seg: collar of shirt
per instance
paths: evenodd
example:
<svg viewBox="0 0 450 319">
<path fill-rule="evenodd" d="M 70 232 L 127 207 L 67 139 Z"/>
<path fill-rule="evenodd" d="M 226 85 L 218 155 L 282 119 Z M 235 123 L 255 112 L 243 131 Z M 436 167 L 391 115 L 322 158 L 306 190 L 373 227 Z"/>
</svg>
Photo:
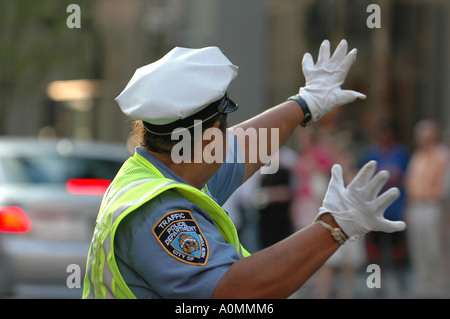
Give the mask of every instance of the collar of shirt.
<svg viewBox="0 0 450 319">
<path fill-rule="evenodd" d="M 181 183 L 188 184 L 185 180 L 173 171 L 162 162 L 156 157 L 148 151 L 145 147 L 141 146 L 137 146 L 136 148 L 136 152 L 156 167 L 165 177 L 176 181 Z M 211 194 L 207 187 L 207 192 L 206 190 L 207 195 L 216 200 Z"/>
</svg>

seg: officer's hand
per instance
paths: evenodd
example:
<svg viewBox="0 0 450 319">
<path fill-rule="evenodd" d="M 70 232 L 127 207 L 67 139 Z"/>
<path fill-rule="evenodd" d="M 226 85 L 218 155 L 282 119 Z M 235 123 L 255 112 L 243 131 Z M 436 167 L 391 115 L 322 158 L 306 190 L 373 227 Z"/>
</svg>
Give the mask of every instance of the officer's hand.
<svg viewBox="0 0 450 319">
<path fill-rule="evenodd" d="M 305 53 L 302 63 L 303 71 L 306 81 L 305 86 L 300 88 L 299 93 L 307 103 L 310 109 L 314 121 L 316 121 L 336 107 L 342 105 L 352 102 L 357 98 L 366 99 L 365 95 L 355 91 L 349 90 L 342 90 L 340 87 L 343 83 L 350 68 L 356 59 L 357 51 L 355 48 L 347 54 L 347 50 L 348 46 L 346 40 L 342 40 L 339 44 L 334 53 L 330 59 L 330 42 L 326 39 L 322 44 L 319 51 L 318 62 L 314 64 L 313 59 L 310 53 Z"/>
<path fill-rule="evenodd" d="M 407 225 L 401 221 L 389 221 L 383 217 L 384 212 L 388 206 L 392 204 L 399 196 L 399 190 L 396 188 L 391 188 L 378 197 L 378 194 L 389 179 L 389 172 L 385 171 L 381 171 L 375 174 L 377 162 L 371 161 L 362 168 L 347 188 L 345 189 L 342 172 L 342 166 L 335 164 L 332 169 L 332 177 L 324 200 L 318 216 L 328 212 L 332 214 L 336 222 L 348 237 L 356 238 L 371 231 L 381 231 L 389 233 L 404 230 Z"/>
</svg>

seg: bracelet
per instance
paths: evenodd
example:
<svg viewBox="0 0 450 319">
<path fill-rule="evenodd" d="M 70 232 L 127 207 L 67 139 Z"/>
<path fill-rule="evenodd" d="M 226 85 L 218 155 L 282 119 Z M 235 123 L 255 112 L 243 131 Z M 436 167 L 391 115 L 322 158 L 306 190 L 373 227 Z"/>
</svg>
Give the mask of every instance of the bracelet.
<svg viewBox="0 0 450 319">
<path fill-rule="evenodd" d="M 318 219 L 317 219 L 313 222 L 321 224 L 322 226 L 331 231 L 331 233 L 335 241 L 337 241 L 340 245 L 344 244 L 347 239 L 347 237 L 342 231 L 340 228 L 333 228 L 333 227 L 322 220 Z"/>
<path fill-rule="evenodd" d="M 303 121 L 299 124 L 303 127 L 305 127 L 311 124 L 312 122 L 312 115 L 310 110 L 305 100 L 298 94 L 288 98 L 288 100 L 292 100 L 298 103 L 302 110 L 304 115 L 304 118 Z"/>
</svg>

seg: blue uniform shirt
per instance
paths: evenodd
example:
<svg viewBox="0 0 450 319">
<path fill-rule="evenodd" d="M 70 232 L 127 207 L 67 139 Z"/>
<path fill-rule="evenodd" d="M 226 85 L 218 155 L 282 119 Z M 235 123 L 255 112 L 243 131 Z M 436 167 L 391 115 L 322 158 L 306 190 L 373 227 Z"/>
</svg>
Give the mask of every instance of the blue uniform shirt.
<svg viewBox="0 0 450 319">
<path fill-rule="evenodd" d="M 186 199 L 174 191 L 168 190 L 142 206 L 123 220 L 117 229 L 114 246 L 117 264 L 124 280 L 137 298 L 210 298 L 218 282 L 232 264 L 241 258 L 233 245 L 226 243 L 211 216 L 200 207 Z M 237 140 L 230 135 L 226 161 L 219 170 L 207 183 L 208 194 L 221 206 L 242 182 L 244 175 L 244 166 Z M 143 147 L 137 147 L 136 151 L 155 166 L 165 177 L 184 183 L 187 183 Z M 171 236 L 173 227 L 196 229 L 176 238 L 173 242 L 177 249 L 167 249 L 167 244 L 156 235 L 164 235 L 166 239 Z M 192 263 L 175 254 L 180 248 L 180 244 L 185 244 L 186 249 L 192 251 L 192 256 L 187 252 L 184 256 L 191 257 Z M 163 228 L 165 219 L 170 219 L 172 227 Z M 177 222 L 177 217 L 182 215 L 184 222 Z M 197 246 L 189 246 L 190 240 Z M 198 247 L 199 240 L 202 247 Z M 161 234 L 160 229 L 164 229 Z"/>
</svg>

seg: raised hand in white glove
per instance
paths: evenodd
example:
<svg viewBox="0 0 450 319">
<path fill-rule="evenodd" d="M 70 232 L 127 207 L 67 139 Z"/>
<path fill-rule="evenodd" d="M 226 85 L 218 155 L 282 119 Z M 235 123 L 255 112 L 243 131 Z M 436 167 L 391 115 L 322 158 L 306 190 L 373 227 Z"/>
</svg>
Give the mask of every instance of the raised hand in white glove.
<svg viewBox="0 0 450 319">
<path fill-rule="evenodd" d="M 336 222 L 345 234 L 351 238 L 356 238 L 371 231 L 381 231 L 390 233 L 405 230 L 406 224 L 402 221 L 392 221 L 385 219 L 383 215 L 387 207 L 393 203 L 400 195 L 398 188 L 391 188 L 378 197 L 378 194 L 389 179 L 389 171 L 381 171 L 375 174 L 377 164 L 376 161 L 370 161 L 361 169 L 351 183 L 346 188 L 344 185 L 342 167 L 336 164 L 332 169 L 332 177 L 326 194 L 322 206 L 316 219 L 321 215 L 325 213 L 331 213 Z"/>
<path fill-rule="evenodd" d="M 352 102 L 357 98 L 366 99 L 365 94 L 350 90 L 342 90 L 341 87 L 351 66 L 356 61 L 357 50 L 353 49 L 347 55 L 347 50 L 348 46 L 346 40 L 342 40 L 339 44 L 334 53 L 330 59 L 330 42 L 326 39 L 321 45 L 319 52 L 317 63 L 314 64 L 313 59 L 310 53 L 305 53 L 302 62 L 302 67 L 306 82 L 304 87 L 300 88 L 299 93 L 308 105 L 312 115 L 312 120 L 316 121 L 336 107 L 342 105 Z"/>
</svg>

